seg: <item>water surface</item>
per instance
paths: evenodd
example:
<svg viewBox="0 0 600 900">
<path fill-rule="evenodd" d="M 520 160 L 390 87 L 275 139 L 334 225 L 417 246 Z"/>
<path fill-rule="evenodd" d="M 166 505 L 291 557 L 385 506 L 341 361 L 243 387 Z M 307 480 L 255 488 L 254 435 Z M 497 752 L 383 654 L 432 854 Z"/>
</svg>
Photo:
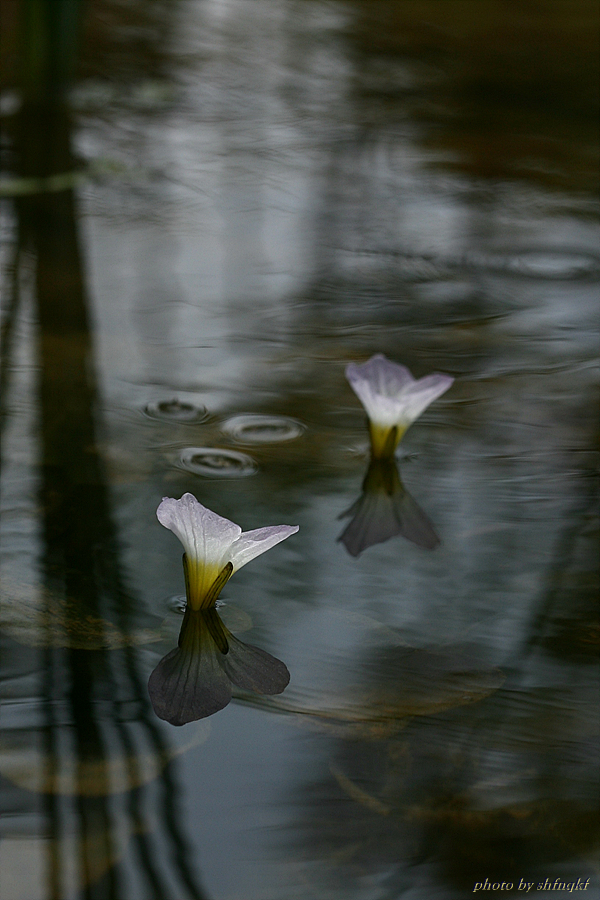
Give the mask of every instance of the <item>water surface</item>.
<svg viewBox="0 0 600 900">
<path fill-rule="evenodd" d="M 493 0 L 400 3 L 383 0 L 221 0 L 139 3 L 94 0 L 87 5 L 71 68 L 67 49 L 43 87 L 19 74 L 18 3 L 8 19 L 11 54 L 3 70 L 2 553 L 2 668 L 0 893 L 4 900 L 280 899 L 447 900 L 471 896 L 476 883 L 590 879 L 587 897 L 598 888 L 597 534 L 598 284 L 596 5 L 586 2 L 507 5 Z M 300 524 L 299 533 L 235 575 L 222 594 L 231 629 L 287 662 L 292 683 L 277 699 L 242 694 L 211 719 L 174 729 L 154 716 L 145 687 L 152 668 L 176 644 L 183 579 L 180 545 L 155 519 L 159 499 L 187 492 L 246 530 L 277 523 Z M 398 448 L 398 476 L 441 540 L 434 551 L 398 536 L 352 556 L 338 539 L 346 524 L 338 518 L 359 498 L 369 462 L 364 414 L 344 377 L 344 367 L 381 351 L 419 376 L 438 371 L 454 375 L 455 383 L 411 428 Z"/>
</svg>

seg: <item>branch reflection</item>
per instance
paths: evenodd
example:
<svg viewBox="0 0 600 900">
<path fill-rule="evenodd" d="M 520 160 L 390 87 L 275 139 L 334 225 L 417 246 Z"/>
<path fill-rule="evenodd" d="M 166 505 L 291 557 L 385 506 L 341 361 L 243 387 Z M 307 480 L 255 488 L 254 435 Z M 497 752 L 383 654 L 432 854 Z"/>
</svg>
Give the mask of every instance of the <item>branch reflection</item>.
<svg viewBox="0 0 600 900">
<path fill-rule="evenodd" d="M 22 874 L 22 890 L 56 899 L 69 895 L 118 900 L 126 893 L 125 883 L 158 898 L 204 897 L 175 813 L 179 795 L 168 761 L 183 748 L 169 745 L 152 717 L 132 640 L 136 602 L 125 586 L 110 493 L 98 445 L 100 418 L 89 308 L 73 179 L 63 178 L 58 189 L 44 189 L 44 179 L 75 172 L 69 111 L 63 98 L 66 74 L 61 75 L 52 34 L 64 32 L 63 14 L 76 17 L 78 3 L 40 4 L 41 18 L 24 22 L 24 29 L 41 28 L 37 77 L 30 83 L 24 80 L 23 103 L 15 124 L 14 145 L 17 172 L 32 189 L 15 199 L 14 290 L 10 305 L 11 335 L 6 335 L 2 409 L 7 438 L 3 450 L 4 476 L 19 510 L 28 505 L 23 493 L 31 482 L 38 499 L 33 512 L 37 539 L 20 542 L 9 561 L 19 589 L 14 596 L 3 592 L 3 602 L 10 608 L 19 603 L 19 590 L 39 599 L 30 607 L 34 628 L 16 630 L 29 646 L 16 644 L 14 630 L 1 637 L 7 653 L 2 680 L 11 700 L 0 730 L 0 766 L 3 776 L 18 789 L 12 814 L 13 832 L 27 816 L 32 792 L 39 797 L 40 830 L 20 838 L 32 852 L 45 854 L 45 885 L 36 884 L 36 865 Z M 33 436 L 37 439 L 36 457 L 24 485 L 10 464 Z M 23 346 L 31 336 L 32 347 L 27 349 L 36 378 L 33 387 L 16 384 Z M 32 273 L 29 296 L 19 291 L 26 266 Z M 33 314 L 38 332 L 23 330 L 22 323 Z M 22 405 L 7 402 L 8 389 L 17 391 Z M 152 835 L 148 830 L 148 809 L 154 810 Z M 166 850 L 160 856 L 152 849 L 155 841 Z"/>
</svg>

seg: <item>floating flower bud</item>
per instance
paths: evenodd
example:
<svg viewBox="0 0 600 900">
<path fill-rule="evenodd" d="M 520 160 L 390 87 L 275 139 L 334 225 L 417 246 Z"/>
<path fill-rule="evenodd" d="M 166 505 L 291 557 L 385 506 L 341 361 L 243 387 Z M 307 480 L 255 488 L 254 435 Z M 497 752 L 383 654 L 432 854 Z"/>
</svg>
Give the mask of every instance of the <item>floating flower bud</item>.
<svg viewBox="0 0 600 900">
<path fill-rule="evenodd" d="M 188 493 L 179 500 L 164 498 L 157 511 L 158 520 L 180 538 L 185 550 L 183 560 L 186 585 L 187 604 L 177 647 L 161 660 L 149 678 L 148 688 L 153 707 L 158 716 L 175 725 L 181 725 L 213 714 L 228 704 L 232 696 L 232 685 L 263 694 L 282 693 L 289 681 L 289 672 L 282 662 L 259 648 L 239 641 L 225 626 L 215 608 L 218 595 L 234 571 L 297 531 L 299 526 L 274 526 L 243 532 L 239 526 L 206 508 Z"/>
<path fill-rule="evenodd" d="M 434 549 L 439 543 L 439 539 L 429 519 L 403 485 L 394 459 L 372 459 L 363 482 L 361 495 L 353 505 L 339 517 L 353 516 L 351 520 L 339 538 L 352 556 L 357 556 L 365 549 L 375 544 L 385 542 L 390 538 L 399 535 L 425 549 Z"/>
<path fill-rule="evenodd" d="M 361 401 L 368 414 L 373 458 L 388 458 L 392 456 L 400 440 L 408 428 L 428 406 L 451 386 L 454 380 L 451 376 L 435 373 L 416 380 L 406 367 L 391 361 L 379 353 L 362 365 L 351 363 L 346 367 L 346 376 L 352 388 Z"/>
</svg>

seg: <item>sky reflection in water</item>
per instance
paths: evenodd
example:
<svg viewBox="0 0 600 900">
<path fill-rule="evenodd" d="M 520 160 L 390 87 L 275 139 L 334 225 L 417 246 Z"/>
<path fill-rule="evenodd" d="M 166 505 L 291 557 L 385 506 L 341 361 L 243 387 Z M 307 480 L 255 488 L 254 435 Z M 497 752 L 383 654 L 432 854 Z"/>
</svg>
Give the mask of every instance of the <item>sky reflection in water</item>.
<svg viewBox="0 0 600 900">
<path fill-rule="evenodd" d="M 591 877 L 597 891 L 597 548 L 597 300 L 596 115 L 596 5 L 588 2 L 513 5 L 477 0 L 477 17 L 462 3 L 252 1 L 123 4 L 90 1 L 75 84 L 66 106 L 18 89 L 8 61 L 2 70 L 3 166 L 2 473 L 2 666 L 0 895 L 4 898 L 130 897 L 362 898 L 466 898 L 476 881 Z M 159 499 L 188 492 L 249 529 L 271 521 L 299 522 L 300 534 L 227 583 L 225 603 L 253 621 L 246 639 L 285 659 L 292 681 L 282 697 L 246 697 L 205 722 L 174 729 L 154 718 L 144 685 L 151 671 L 173 647 L 177 630 L 162 624 L 181 581 L 180 557 L 153 518 Z M 344 377 L 344 368 L 379 351 L 416 375 L 448 372 L 456 382 L 406 434 L 396 469 L 369 471 L 364 417 Z M 355 559 L 339 541 L 339 516 L 354 502 L 363 478 L 363 495 L 395 498 L 378 538 L 398 527 L 409 539 L 373 543 Z M 197 449 L 250 458 L 253 477 L 220 477 L 183 465 L 184 454 Z M 254 418 L 300 423 L 293 440 L 254 440 L 246 429 Z M 431 519 L 441 544 L 424 553 L 422 532 Z M 405 514 L 412 493 L 426 513 Z"/>
</svg>

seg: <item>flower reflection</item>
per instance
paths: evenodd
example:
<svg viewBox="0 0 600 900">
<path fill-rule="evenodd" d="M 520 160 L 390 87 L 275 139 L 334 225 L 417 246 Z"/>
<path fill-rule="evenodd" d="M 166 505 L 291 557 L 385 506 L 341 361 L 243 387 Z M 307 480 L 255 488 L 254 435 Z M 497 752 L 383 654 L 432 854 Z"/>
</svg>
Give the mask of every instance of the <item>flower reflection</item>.
<svg viewBox="0 0 600 900">
<path fill-rule="evenodd" d="M 209 716 L 225 707 L 232 699 L 232 685 L 261 694 L 277 694 L 283 692 L 289 681 L 289 672 L 282 662 L 259 648 L 244 643 L 234 637 L 224 625 L 216 609 L 195 610 L 187 606 L 177 648 L 166 655 L 151 674 L 148 687 L 153 707 L 158 716 L 174 725 L 181 725 Z"/>
<path fill-rule="evenodd" d="M 366 410 L 369 420 L 372 454 L 376 458 L 391 458 L 400 440 L 408 428 L 435 399 L 448 390 L 454 380 L 450 375 L 435 373 L 416 380 L 407 368 L 391 361 L 381 354 L 377 354 L 361 366 L 351 362 L 346 369 L 347 379 Z"/>
<path fill-rule="evenodd" d="M 384 542 L 393 537 L 399 535 L 425 549 L 434 549 L 440 542 L 432 524 L 426 515 L 403 485 L 395 460 L 372 458 L 363 482 L 361 496 L 338 518 L 353 517 L 339 538 L 352 556 L 358 556 L 362 551 L 375 544 Z"/>
<path fill-rule="evenodd" d="M 237 569 L 297 531 L 299 526 L 272 526 L 245 532 L 237 525 L 206 508 L 188 493 L 179 500 L 164 498 L 157 511 L 158 520 L 177 535 L 186 550 L 183 559 L 186 585 L 187 605 L 177 647 L 163 658 L 150 676 L 148 688 L 153 707 L 157 715 L 175 725 L 181 725 L 210 715 L 225 707 L 232 698 L 232 685 L 263 694 L 280 694 L 289 683 L 289 672 L 282 662 L 259 648 L 241 642 L 225 627 L 216 609 L 216 603 L 223 586 Z"/>
</svg>

